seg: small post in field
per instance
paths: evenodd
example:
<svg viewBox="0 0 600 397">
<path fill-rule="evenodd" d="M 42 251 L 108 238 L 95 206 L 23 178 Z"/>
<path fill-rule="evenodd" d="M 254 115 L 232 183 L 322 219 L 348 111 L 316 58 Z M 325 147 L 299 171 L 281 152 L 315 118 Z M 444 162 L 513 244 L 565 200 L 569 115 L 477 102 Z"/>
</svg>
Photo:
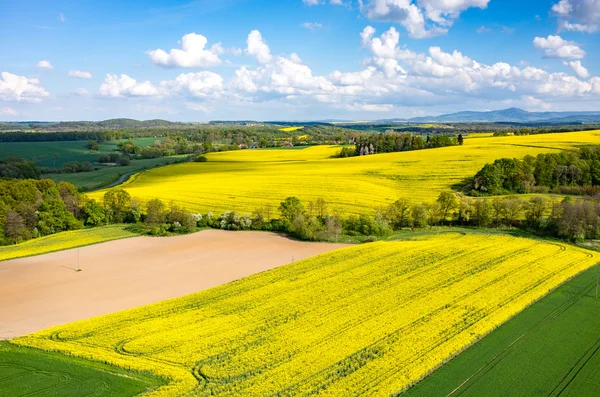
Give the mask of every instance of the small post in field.
<svg viewBox="0 0 600 397">
<path fill-rule="evenodd" d="M 81 271 L 80 264 L 80 248 L 78 248 L 78 263 L 77 270 L 75 271 L 79 272 Z"/>
<path fill-rule="evenodd" d="M 293 277 L 293 281 L 295 281 L 295 258 L 293 255 L 292 260 L 292 269 Z"/>
</svg>

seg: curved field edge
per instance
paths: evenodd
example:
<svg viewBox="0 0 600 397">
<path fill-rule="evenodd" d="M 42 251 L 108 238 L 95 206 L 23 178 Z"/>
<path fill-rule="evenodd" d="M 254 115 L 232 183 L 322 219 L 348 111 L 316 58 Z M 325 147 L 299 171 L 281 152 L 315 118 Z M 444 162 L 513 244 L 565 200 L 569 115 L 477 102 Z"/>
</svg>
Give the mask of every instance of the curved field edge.
<svg viewBox="0 0 600 397">
<path fill-rule="evenodd" d="M 409 397 L 438 395 L 443 396 L 503 396 L 512 394 L 518 389 L 521 395 L 536 396 L 597 396 L 597 378 L 600 367 L 600 318 L 597 314 L 600 309 L 600 300 L 594 295 L 600 264 L 583 272 L 565 283 L 505 323 L 496 330 L 437 370 L 403 395 Z"/>
<path fill-rule="evenodd" d="M 149 371 L 172 382 L 151 394 L 158 396 L 188 395 L 290 395 L 320 393 L 327 395 L 389 395 L 406 389 L 570 278 L 596 264 L 598 254 L 565 245 L 507 236 L 464 233 L 424 236 L 412 241 L 374 243 L 339 250 L 182 298 L 54 328 L 11 341 L 17 344 L 58 351 L 141 371 Z"/>
<path fill-rule="evenodd" d="M 26 347 L 17 346 L 0 340 L 0 395 L 9 396 L 17 396 L 34 395 L 41 396 L 64 395 L 88 395 L 112 397 L 127 397 L 149 391 L 163 385 L 165 381 L 150 374 L 139 373 L 130 371 L 120 368 L 79 358 L 70 357 L 62 354 L 42 351 Z"/>
<path fill-rule="evenodd" d="M 109 225 L 105 226 L 62 232 L 31 240 L 15 245 L 0 247 L 0 261 L 4 261 L 14 259 L 40 255 L 49 253 L 92 245 L 109 241 L 135 237 L 140 235 L 128 230 L 130 225 Z"/>
</svg>

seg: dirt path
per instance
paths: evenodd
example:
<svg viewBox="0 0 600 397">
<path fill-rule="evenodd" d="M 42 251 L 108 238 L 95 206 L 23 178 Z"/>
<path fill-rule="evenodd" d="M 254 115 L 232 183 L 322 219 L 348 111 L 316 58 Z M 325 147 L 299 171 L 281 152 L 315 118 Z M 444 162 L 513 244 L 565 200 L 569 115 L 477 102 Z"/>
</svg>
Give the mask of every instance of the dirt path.
<svg viewBox="0 0 600 397">
<path fill-rule="evenodd" d="M 124 174 L 120 176 L 118 180 L 105 186 L 102 186 L 97 189 L 98 190 L 111 188 L 119 185 L 125 182 L 134 174 L 139 172 L 143 172 L 143 170 L 141 171 L 135 171 Z"/>
<path fill-rule="evenodd" d="M 231 232 L 215 230 L 208 230 L 184 236 L 162 238 L 140 237 L 109 242 L 81 248 L 79 253 L 82 272 L 77 272 L 78 249 L 7 261 L 0 263 L 0 340 L 28 334 L 49 327 L 177 297 L 209 288 L 289 263 L 292 259 L 299 260 L 346 246 L 341 244 L 310 243 L 295 241 L 276 234 L 257 232 Z"/>
</svg>

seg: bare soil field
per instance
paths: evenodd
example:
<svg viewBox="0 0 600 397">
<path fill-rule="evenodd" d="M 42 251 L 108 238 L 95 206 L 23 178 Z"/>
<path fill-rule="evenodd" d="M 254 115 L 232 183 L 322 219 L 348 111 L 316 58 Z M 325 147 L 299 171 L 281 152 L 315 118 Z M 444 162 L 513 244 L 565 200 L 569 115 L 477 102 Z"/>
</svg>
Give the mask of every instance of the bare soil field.
<svg viewBox="0 0 600 397">
<path fill-rule="evenodd" d="M 279 266 L 346 246 L 341 244 L 312 243 L 296 241 L 277 234 L 258 232 L 233 232 L 214 230 L 208 230 L 183 236 L 160 238 L 142 237 L 114 241 L 86 247 L 37 256 L 12 260 L 0 263 L 0 339 L 7 339 L 31 333 L 49 327 L 178 297 L 226 283 Z M 81 271 L 76 272 L 79 260 Z"/>
</svg>

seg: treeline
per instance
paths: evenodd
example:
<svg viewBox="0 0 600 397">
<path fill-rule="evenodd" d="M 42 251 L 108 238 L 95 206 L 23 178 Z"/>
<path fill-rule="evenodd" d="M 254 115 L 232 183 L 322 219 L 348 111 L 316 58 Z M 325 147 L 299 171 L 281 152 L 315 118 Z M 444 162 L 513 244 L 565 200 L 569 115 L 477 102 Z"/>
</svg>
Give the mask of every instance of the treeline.
<svg viewBox="0 0 600 397">
<path fill-rule="evenodd" d="M 263 206 L 250 213 L 240 214 L 232 211 L 216 214 L 209 212 L 205 214 L 191 213 L 174 204 L 167 205 L 158 199 L 149 200 L 140 216 L 139 204 L 122 189 L 108 192 L 103 205 L 93 206 L 119 215 L 119 222 L 141 221 L 149 234 L 162 235 L 172 232 L 188 232 L 205 227 L 228 230 L 253 230 L 285 232 L 304 240 L 321 241 L 337 240 L 342 236 L 370 238 L 384 237 L 403 229 L 420 229 L 429 227 L 457 225 L 484 228 L 521 228 L 538 233 L 574 241 L 600 238 L 600 198 L 576 201 L 567 199 L 562 201 L 552 200 L 540 196 L 525 200 L 515 196 L 491 199 L 478 199 L 458 196 L 453 192 L 442 192 L 436 201 L 429 203 L 413 203 L 407 199 L 400 199 L 389 206 L 378 210 L 372 214 L 354 215 L 343 214 L 333 208 L 322 198 L 306 203 L 295 197 L 288 197 L 277 207 Z M 85 224 L 92 225 L 88 219 Z"/>
<path fill-rule="evenodd" d="M 413 204 L 408 200 L 402 199 L 397 201 L 381 212 L 393 230 L 406 227 L 415 228 L 430 226 L 454 224 L 481 228 L 498 227 L 516 227 L 542 234 L 565 239 L 571 241 L 580 241 L 600 238 L 600 196 L 583 200 L 574 200 L 567 198 L 561 201 L 539 196 L 526 200 L 513 196 L 490 199 L 476 199 L 468 197 L 460 197 L 452 192 L 443 192 L 434 203 Z"/>
<path fill-rule="evenodd" d="M 15 179 L 39 179 L 41 173 L 39 168 L 35 164 L 20 157 L 11 156 L 0 160 L 0 178 Z"/>
<path fill-rule="evenodd" d="M 333 126 L 319 125 L 307 126 L 302 129 L 290 132 L 281 130 L 279 126 L 269 125 L 207 124 L 197 125 L 193 124 L 175 123 L 169 125 L 144 128 L 94 129 L 92 125 L 83 123 L 81 127 L 88 126 L 83 130 L 58 131 L 50 132 L 53 130 L 32 132 L 20 131 L 9 131 L 0 133 L 0 142 L 39 142 L 62 141 L 92 141 L 101 142 L 114 140 L 152 137 L 157 138 L 185 138 L 188 142 L 199 143 L 210 142 L 215 145 L 242 145 L 266 147 L 281 146 L 282 142 L 289 141 L 296 145 L 333 144 L 347 142 L 359 134 L 356 130 Z"/>
<path fill-rule="evenodd" d="M 169 136 L 161 140 L 156 140 L 152 145 L 146 146 L 137 146 L 133 140 L 122 141 L 118 143 L 117 148 L 123 155 L 130 159 L 147 159 L 164 157 L 176 155 L 194 154 L 197 155 L 217 150 L 218 148 L 208 141 L 201 143 L 188 141 L 185 137 L 177 135 L 178 136 Z M 103 163 L 115 163 L 119 162 L 118 153 L 112 153 L 99 156 L 98 162 Z M 238 146 L 225 145 L 222 150 L 230 150 L 239 149 Z"/>
<path fill-rule="evenodd" d="M 600 146 L 584 147 L 577 151 L 568 151 L 552 154 L 541 154 L 536 157 L 528 156 L 521 160 L 505 158 L 497 160 L 491 164 L 486 164 L 474 177 L 472 187 L 472 195 L 496 195 L 516 193 L 529 193 L 533 192 L 544 193 L 550 192 L 560 193 L 593 195 L 600 192 Z"/>
<path fill-rule="evenodd" d="M 80 132 L 76 131 L 68 132 L 32 132 L 10 131 L 6 132 L 0 133 L 0 142 L 44 142 L 67 141 L 82 141 L 91 140 L 99 142 L 115 139 L 114 135 L 110 133 L 102 131 L 86 131 Z"/>
<path fill-rule="evenodd" d="M 251 213 L 239 214 L 230 210 L 221 214 L 191 212 L 174 203 L 167 204 L 158 199 L 149 200 L 144 206 L 123 189 L 109 190 L 99 202 L 79 193 L 73 185 L 62 182 L 57 184 L 50 180 L 1 180 L 0 187 L 0 244 L 11 244 L 63 231 L 119 223 L 137 224 L 139 232 L 154 235 L 165 235 L 171 233 L 189 233 L 207 227 L 228 230 L 256 230 L 285 232 L 305 240 L 338 240 L 342 235 L 366 238 L 387 237 L 397 230 L 456 225 L 485 228 L 494 227 L 517 227 L 573 241 L 600 238 L 600 198 L 574 201 L 567 199 L 560 201 L 539 197 L 523 200 L 515 196 L 490 199 L 478 199 L 457 196 L 454 192 L 442 192 L 436 201 L 429 203 L 413 203 L 406 199 L 401 199 L 371 214 L 355 215 L 343 214 L 333 208 L 322 198 L 306 203 L 295 197 L 287 197 L 278 207 L 264 206 Z"/>
<path fill-rule="evenodd" d="M 90 162 L 68 162 L 63 164 L 59 167 L 41 167 L 32 162 L 20 157 L 15 156 L 11 156 L 0 160 L 0 179 L 40 179 L 42 175 L 56 173 L 75 173 L 92 171 L 94 168 Z"/>
<path fill-rule="evenodd" d="M 373 154 L 419 150 L 429 148 L 436 148 L 449 146 L 462 145 L 463 141 L 462 135 L 458 135 L 458 137 L 446 135 L 429 135 L 425 138 L 419 135 L 404 133 L 387 132 L 387 133 L 364 135 L 359 136 L 356 140 L 355 147 L 356 147 L 354 155 L 360 156 Z M 340 153 L 342 158 L 344 153 Z"/>
<path fill-rule="evenodd" d="M 494 137 L 514 136 L 518 136 L 537 135 L 541 134 L 562 133 L 569 132 L 582 131 L 578 129 L 567 127 L 557 127 L 551 128 L 545 127 L 547 128 L 520 128 L 512 130 L 505 130 L 495 131 L 493 134 Z M 590 129 L 591 128 L 586 128 L 582 130 L 596 130 L 596 128 Z"/>
<path fill-rule="evenodd" d="M 338 126 L 346 127 L 361 131 L 378 131 L 393 130 L 399 132 L 412 133 L 421 135 L 432 134 L 440 134 L 442 135 L 451 133 L 456 135 L 460 134 L 467 135 L 470 133 L 490 132 L 507 133 L 513 133 L 516 135 L 527 135 L 584 131 L 600 130 L 600 124 L 596 123 L 576 124 L 566 122 L 562 124 L 534 123 L 512 123 L 508 122 L 498 123 L 467 122 L 465 123 L 441 123 L 405 124 L 401 123 L 395 124 L 338 124 Z"/>
<path fill-rule="evenodd" d="M 62 182 L 58 184 L 50 180 L 29 180 L 0 180 L 0 241 L 3 245 L 15 243 L 63 231 L 77 229 L 83 227 L 82 216 L 82 209 L 83 197 L 79 195 L 75 186 Z"/>
<path fill-rule="evenodd" d="M 74 161 L 65 163 L 58 167 L 38 167 L 39 171 L 42 175 L 56 173 L 56 174 L 63 173 L 73 173 L 88 172 L 98 168 L 93 167 L 91 163 L 87 161 L 81 162 Z"/>
</svg>

